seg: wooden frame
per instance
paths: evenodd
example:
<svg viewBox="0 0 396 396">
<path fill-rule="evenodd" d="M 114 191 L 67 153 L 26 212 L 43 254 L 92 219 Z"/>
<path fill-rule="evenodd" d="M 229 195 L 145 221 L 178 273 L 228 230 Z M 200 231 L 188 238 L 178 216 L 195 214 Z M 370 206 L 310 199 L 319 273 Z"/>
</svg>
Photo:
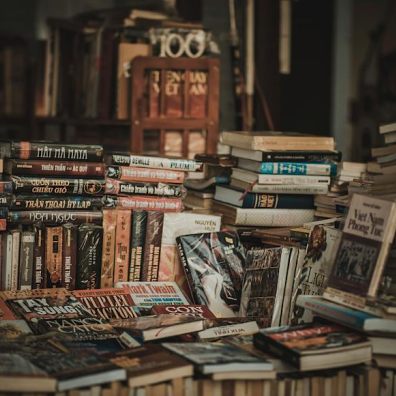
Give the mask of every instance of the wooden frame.
<svg viewBox="0 0 396 396">
<path fill-rule="evenodd" d="M 182 130 L 182 157 L 188 157 L 189 131 L 206 130 L 206 153 L 216 153 L 218 140 L 219 118 L 219 60 L 215 58 L 170 58 L 148 57 L 136 57 L 132 64 L 132 74 L 131 82 L 132 86 L 131 109 L 130 150 L 135 153 L 143 153 L 144 134 L 146 130 L 160 130 L 160 154 L 164 154 L 165 130 Z M 148 117 L 144 112 L 143 106 L 144 98 L 148 95 L 146 91 L 145 77 L 150 70 L 159 70 L 161 77 L 161 87 L 160 92 L 164 92 L 165 82 L 165 74 L 167 70 L 185 71 L 185 81 L 190 81 L 186 77 L 190 72 L 196 70 L 208 72 L 207 110 L 205 118 L 193 118 L 188 115 L 188 83 L 184 83 L 184 99 L 182 117 L 178 118 L 171 118 L 164 115 L 164 95 L 160 95 L 159 104 L 159 117 Z"/>
</svg>

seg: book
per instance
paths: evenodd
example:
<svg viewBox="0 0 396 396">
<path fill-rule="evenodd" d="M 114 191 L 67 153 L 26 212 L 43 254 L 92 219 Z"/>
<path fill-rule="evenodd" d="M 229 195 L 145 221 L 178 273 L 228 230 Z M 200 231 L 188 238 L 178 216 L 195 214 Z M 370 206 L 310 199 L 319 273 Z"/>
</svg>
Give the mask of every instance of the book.
<svg viewBox="0 0 396 396">
<path fill-rule="evenodd" d="M 354 308 L 364 307 L 368 299 L 375 298 L 380 284 L 383 271 L 391 245 L 394 239 L 396 226 L 396 203 L 375 197 L 357 194 L 353 194 L 349 209 L 343 230 L 340 244 L 334 265 L 330 274 L 327 286 L 324 292 L 324 297 L 337 302 L 348 305 Z"/>
<path fill-rule="evenodd" d="M 138 312 L 128 291 L 123 289 L 103 288 L 102 289 L 80 290 L 73 291 L 73 295 L 85 306 L 92 316 L 104 319 L 126 319 L 133 318 L 138 316 Z"/>
<path fill-rule="evenodd" d="M 235 335 L 246 336 L 256 334 L 259 330 L 259 326 L 255 320 L 250 320 L 243 318 L 231 318 L 229 319 L 222 319 L 206 320 L 205 325 L 205 329 L 198 332 L 197 335 L 198 340 L 203 341 L 212 341 L 224 338 L 224 337 L 237 336 Z"/>
<path fill-rule="evenodd" d="M 384 135 L 384 140 L 385 144 L 387 144 L 396 143 L 396 132 L 390 132 L 385 134 Z"/>
<path fill-rule="evenodd" d="M 181 198 L 151 197 L 153 196 L 132 196 L 124 197 L 120 196 L 116 197 L 107 195 L 104 200 L 104 206 L 111 208 L 121 208 L 133 210 L 159 211 L 168 212 L 180 212 L 183 208 L 183 202 Z"/>
<path fill-rule="evenodd" d="M 104 194 L 105 186 L 105 179 L 73 179 L 51 178 L 30 177 L 18 176 L 11 176 L 10 178 L 13 184 L 14 192 L 18 194 L 35 194 L 58 195 L 78 195 L 101 196 Z"/>
<path fill-rule="evenodd" d="M 103 230 L 102 253 L 101 278 L 100 283 L 101 288 L 113 287 L 114 273 L 115 253 L 116 237 L 117 211 L 110 209 L 103 209 Z"/>
<path fill-rule="evenodd" d="M 11 181 L 0 181 L 0 193 L 5 194 L 3 193 L 7 193 L 12 194 L 13 192 L 13 185 Z"/>
<path fill-rule="evenodd" d="M 395 356 L 396 344 L 396 339 L 391 336 L 390 337 L 382 336 L 384 337 L 376 336 L 371 336 L 367 338 L 370 340 L 372 346 L 374 357 L 375 359 L 375 355 L 379 354 L 380 355 L 384 355 Z"/>
<path fill-rule="evenodd" d="M 148 156 L 139 155 L 131 154 L 111 154 L 106 162 L 110 165 L 115 165 L 135 167 L 139 167 L 157 169 L 171 170 L 192 171 L 199 171 L 203 168 L 203 163 L 192 159 L 171 158 Z"/>
<path fill-rule="evenodd" d="M 78 228 L 78 265 L 76 275 L 76 289 L 95 289 L 99 288 L 100 282 L 100 276 L 102 252 L 102 238 L 103 230 L 100 225 L 92 224 L 81 224 Z"/>
<path fill-rule="evenodd" d="M 41 222 L 47 225 L 60 225 L 66 223 L 78 224 L 85 223 L 102 223 L 102 213 L 99 211 L 85 211 L 49 210 L 45 211 L 39 210 L 31 210 L 27 211 L 9 211 L 7 217 L 7 222 L 13 224 L 32 225 L 36 223 Z"/>
<path fill-rule="evenodd" d="M 297 285 L 293 298 L 294 301 L 300 295 L 322 295 L 327 285 L 328 278 L 335 262 L 335 261 L 341 238 L 341 231 L 337 229 L 324 226 L 317 224 L 311 228 L 309 235 L 304 261 L 301 267 L 296 275 Z M 292 324 L 297 324 L 301 322 L 308 322 L 312 321 L 312 316 L 299 306 L 295 306 L 292 316 Z"/>
<path fill-rule="evenodd" d="M 182 264 L 184 268 L 191 294 L 196 304 L 205 304 L 217 317 L 233 317 L 239 306 L 242 287 L 243 267 L 245 260 L 245 251 L 243 246 L 240 241 L 237 232 L 219 232 L 185 235 L 176 238 L 178 248 Z"/>
<path fill-rule="evenodd" d="M 38 197 L 33 195 L 21 195 L 13 197 L 10 203 L 10 209 L 13 210 L 64 210 L 81 210 L 100 209 L 102 206 L 102 202 L 101 198 L 95 197 L 72 196 L 68 197 L 52 196 L 42 196 Z"/>
<path fill-rule="evenodd" d="M 163 304 L 170 305 L 184 305 L 189 304 L 189 302 L 179 287 L 175 282 L 118 282 L 115 286 L 118 288 L 124 288 L 129 292 L 135 305 L 140 308 L 151 309 L 153 305 Z"/>
<path fill-rule="evenodd" d="M 17 318 L 10 308 L 7 305 L 0 297 L 0 320 L 3 321 L 8 321 L 17 320 Z"/>
<path fill-rule="evenodd" d="M 341 152 L 337 151 L 292 151 L 288 150 L 286 151 L 282 150 L 276 151 L 259 151 L 249 150 L 237 147 L 232 147 L 231 152 L 232 156 L 261 162 L 271 161 L 274 162 L 305 162 L 328 161 L 341 161 Z"/>
<path fill-rule="evenodd" d="M 130 246 L 130 251 L 129 276 L 128 281 L 140 281 L 142 273 L 143 255 L 145 242 L 147 221 L 147 216 L 148 212 L 144 211 L 133 211 L 131 230 L 132 238 Z"/>
<path fill-rule="evenodd" d="M 72 224 L 67 224 L 67 223 L 62 226 L 62 286 L 69 290 L 74 290 L 76 285 L 77 261 L 77 226 Z"/>
<path fill-rule="evenodd" d="M 299 184 L 263 184 L 251 183 L 239 179 L 231 178 L 229 186 L 238 189 L 246 190 L 252 193 L 261 193 L 284 194 L 328 194 L 328 185 L 324 183 L 297 185 Z"/>
<path fill-rule="evenodd" d="M 11 275 L 10 280 L 10 290 L 18 290 L 19 285 L 18 278 L 19 274 L 20 258 L 20 242 L 22 230 L 11 230 L 12 239 L 11 252 L 10 275 Z"/>
<path fill-rule="evenodd" d="M 253 132 L 225 131 L 221 133 L 220 141 L 224 144 L 249 150 L 264 151 L 334 151 L 335 147 L 334 138 L 303 134 L 291 132 L 281 132 L 273 131 Z"/>
<path fill-rule="evenodd" d="M 2 235 L 4 235 L 1 248 L 2 248 L 3 257 L 2 264 L 1 274 L 2 282 L 2 290 L 12 290 L 12 253 L 13 237 L 10 231 L 6 233 Z"/>
<path fill-rule="evenodd" d="M 202 318 L 203 319 L 215 319 L 214 314 L 209 310 L 207 306 L 201 305 L 192 304 L 190 305 L 153 305 L 151 310 L 152 314 L 157 315 L 163 314 L 176 315 L 182 315 Z"/>
<path fill-rule="evenodd" d="M 204 321 L 202 318 L 182 315 L 169 315 L 165 314 L 161 315 L 143 316 L 132 319 L 120 320 L 115 319 L 110 322 L 115 329 L 122 329 L 132 336 L 143 342 L 151 341 L 166 338 L 197 332 L 204 329 Z"/>
<path fill-rule="evenodd" d="M 164 213 L 162 238 L 161 243 L 161 249 L 158 280 L 163 281 L 175 281 L 184 289 L 188 289 L 186 283 L 185 274 L 179 258 L 176 241 L 176 237 L 195 233 L 214 232 L 220 231 L 221 221 L 221 216 L 195 213 L 182 212 L 180 213 Z"/>
<path fill-rule="evenodd" d="M 389 318 L 384 318 L 365 311 L 355 309 L 329 301 L 320 296 L 300 295 L 297 298 L 296 304 L 301 307 L 312 312 L 312 314 L 334 322 L 344 326 L 349 327 L 367 334 L 388 336 L 396 334 L 396 320 Z"/>
<path fill-rule="evenodd" d="M 125 182 L 115 179 L 107 178 L 105 190 L 106 194 L 123 195 L 136 195 L 149 196 L 172 197 L 181 197 L 184 192 L 183 186 L 179 184 L 151 183 Z"/>
<path fill-rule="evenodd" d="M 384 134 L 391 133 L 396 131 L 396 122 L 392 122 L 394 123 L 388 123 L 380 125 L 379 126 L 379 132 L 380 134 Z"/>
<path fill-rule="evenodd" d="M 71 176 L 79 178 L 97 178 L 104 179 L 105 167 L 104 163 L 97 162 L 95 163 L 85 162 L 87 163 L 79 162 L 48 160 L 28 160 L 8 159 L 5 163 L 5 167 L 4 172 L 9 175 L 32 176 L 66 177 Z"/>
<path fill-rule="evenodd" d="M 16 319 L 8 320 L 1 317 L 0 324 L 0 332 L 2 341 L 16 341 L 23 338 L 23 336 L 32 334 L 32 331 L 25 320 L 21 319 Z M 2 304 L 5 305 L 3 301 Z"/>
<path fill-rule="evenodd" d="M 163 183 L 182 184 L 185 179 L 186 172 L 178 170 L 169 170 L 157 169 L 122 166 L 108 166 L 106 171 L 106 175 L 108 178 L 112 178 L 127 182 L 159 183 Z"/>
<path fill-rule="evenodd" d="M 123 368 L 127 371 L 127 378 L 129 387 L 136 388 L 178 379 L 184 377 L 191 377 L 193 374 L 193 365 L 183 358 L 170 352 L 161 346 L 154 344 L 148 344 L 129 350 L 119 352 L 110 357 L 110 362 Z"/>
<path fill-rule="evenodd" d="M 148 212 L 146 224 L 146 232 L 143 253 L 143 260 L 141 270 L 141 281 L 147 281 L 149 282 L 158 280 L 158 271 L 160 259 L 161 242 L 163 225 L 163 213 L 151 211 L 152 212 Z"/>
<path fill-rule="evenodd" d="M 365 336 L 341 326 L 332 324 L 317 324 L 312 324 L 281 327 L 276 327 L 260 330 L 260 332 L 254 335 L 254 343 L 255 347 L 262 350 L 276 355 L 296 366 L 301 371 L 320 370 L 347 366 L 371 361 L 372 356 L 370 343 Z"/>
<path fill-rule="evenodd" d="M 45 246 L 45 262 L 47 273 L 47 288 L 54 288 L 61 287 L 62 283 L 62 264 L 63 234 L 61 225 L 56 227 L 46 227 Z"/>
<path fill-rule="evenodd" d="M 133 219 L 133 215 L 130 210 L 122 209 L 117 209 L 116 214 L 115 248 L 114 278 L 114 283 L 128 280 L 129 272 L 130 238 L 131 240 L 131 215 Z"/>
<path fill-rule="evenodd" d="M 231 224 L 243 226 L 279 227 L 297 227 L 303 224 L 314 220 L 314 210 L 310 209 L 262 209 L 240 208 L 214 201 L 213 210 L 214 214 L 221 213 L 222 215 L 222 220 L 224 224 Z"/>
<path fill-rule="evenodd" d="M 19 142 L 13 142 L 3 146 L 4 153 L 3 156 L 7 158 L 11 158 L 27 160 L 28 159 L 59 160 L 88 161 L 97 162 L 103 160 L 103 147 L 98 145 L 88 145 L 66 144 L 46 142 L 33 142 L 21 141 Z"/>
<path fill-rule="evenodd" d="M 266 194 L 262 193 L 254 193 L 248 192 L 228 186 L 216 186 L 214 199 L 221 202 L 235 206 L 245 208 L 271 208 L 287 209 L 291 208 L 298 209 L 310 209 L 314 207 L 313 195 Z"/>
<path fill-rule="evenodd" d="M 162 343 L 163 347 L 187 359 L 193 363 L 197 371 L 202 374 L 210 374 L 230 372 L 234 373 L 251 371 L 262 372 L 272 370 L 273 366 L 269 361 L 262 360 L 243 350 L 231 345 L 219 343 L 198 343 L 193 342 L 189 343 Z"/>
<path fill-rule="evenodd" d="M 20 252 L 19 274 L 18 278 L 19 288 L 21 290 L 32 290 L 33 272 L 34 248 L 35 232 L 28 231 L 24 231 L 21 233 Z"/>
<path fill-rule="evenodd" d="M 262 174 L 275 175 L 312 175 L 319 176 L 317 175 L 334 176 L 337 172 L 337 165 L 334 161 L 329 163 L 323 162 L 319 163 L 313 162 L 262 162 L 242 158 L 238 160 L 238 167 L 247 170 Z"/>
</svg>

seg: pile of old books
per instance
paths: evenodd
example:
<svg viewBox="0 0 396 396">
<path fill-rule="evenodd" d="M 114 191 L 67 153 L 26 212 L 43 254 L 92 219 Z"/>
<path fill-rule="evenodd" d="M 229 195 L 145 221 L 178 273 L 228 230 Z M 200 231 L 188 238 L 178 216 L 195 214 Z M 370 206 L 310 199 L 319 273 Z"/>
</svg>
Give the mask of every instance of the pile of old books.
<svg viewBox="0 0 396 396">
<path fill-rule="evenodd" d="M 245 226 L 277 227 L 282 226 L 298 226 L 314 219 L 314 194 L 327 194 L 331 178 L 335 174 L 340 154 L 335 149 L 334 139 L 329 137 L 311 136 L 299 134 L 270 132 L 256 133 L 232 132 L 223 132 L 221 137 L 222 143 L 231 146 L 231 154 L 238 159 L 238 164 L 232 171 L 230 186 L 216 186 L 214 210 L 224 214 L 224 220 L 226 224 Z"/>
</svg>

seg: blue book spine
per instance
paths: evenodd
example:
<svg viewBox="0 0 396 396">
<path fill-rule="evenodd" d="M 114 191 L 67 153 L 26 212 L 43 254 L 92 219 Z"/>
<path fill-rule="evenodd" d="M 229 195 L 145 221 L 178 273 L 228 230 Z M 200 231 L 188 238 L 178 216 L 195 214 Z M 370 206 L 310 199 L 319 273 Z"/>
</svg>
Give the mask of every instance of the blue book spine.
<svg viewBox="0 0 396 396">
<path fill-rule="evenodd" d="M 259 173 L 264 174 L 289 175 L 310 175 L 331 176 L 336 175 L 337 171 L 337 163 L 316 163 L 294 162 L 262 162 L 260 166 Z"/>
</svg>

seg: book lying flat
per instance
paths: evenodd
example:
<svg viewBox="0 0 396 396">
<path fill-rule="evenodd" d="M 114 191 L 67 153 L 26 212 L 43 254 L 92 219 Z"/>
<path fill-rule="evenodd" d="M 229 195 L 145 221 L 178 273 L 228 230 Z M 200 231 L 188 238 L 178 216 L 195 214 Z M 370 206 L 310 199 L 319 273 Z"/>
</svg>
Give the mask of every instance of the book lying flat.
<svg viewBox="0 0 396 396">
<path fill-rule="evenodd" d="M 167 349 L 193 362 L 197 371 L 203 374 L 210 374 L 226 372 L 231 372 L 264 371 L 272 370 L 273 366 L 270 362 L 259 358 L 243 350 L 231 345 L 218 343 L 164 343 L 163 346 Z"/>
<path fill-rule="evenodd" d="M 361 334 L 338 325 L 316 324 L 310 324 L 304 325 L 275 327 L 262 330 L 254 336 L 254 344 L 257 348 L 276 355 L 296 366 L 302 371 L 325 369 L 340 367 L 363 363 L 371 361 L 372 355 L 370 342 Z"/>
</svg>

